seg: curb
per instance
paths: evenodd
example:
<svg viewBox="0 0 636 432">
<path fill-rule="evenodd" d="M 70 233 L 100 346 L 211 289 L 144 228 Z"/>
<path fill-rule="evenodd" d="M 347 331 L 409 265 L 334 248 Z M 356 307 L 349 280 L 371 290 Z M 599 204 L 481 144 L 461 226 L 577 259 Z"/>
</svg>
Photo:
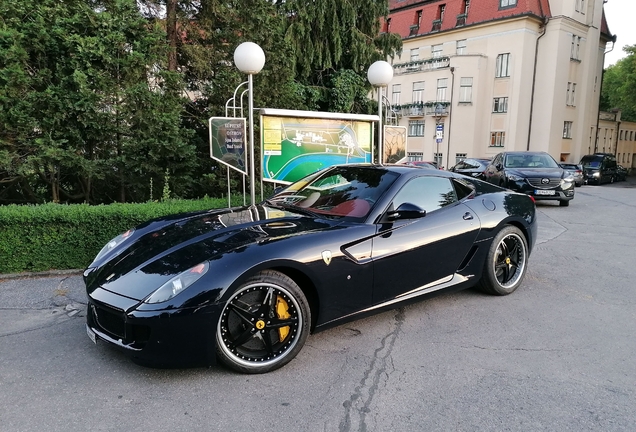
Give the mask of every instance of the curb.
<svg viewBox="0 0 636 432">
<path fill-rule="evenodd" d="M 67 270 L 53 270 L 38 272 L 29 272 L 10 274 L 0 274 L 0 282 L 5 280 L 26 279 L 41 278 L 59 276 L 81 275 L 83 271 L 79 269 L 71 269 Z"/>
</svg>

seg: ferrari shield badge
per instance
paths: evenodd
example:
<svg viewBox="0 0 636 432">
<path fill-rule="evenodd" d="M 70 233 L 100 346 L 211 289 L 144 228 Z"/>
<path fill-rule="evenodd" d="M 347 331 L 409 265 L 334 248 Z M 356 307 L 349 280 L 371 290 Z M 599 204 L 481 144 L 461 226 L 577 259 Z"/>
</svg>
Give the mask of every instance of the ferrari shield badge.
<svg viewBox="0 0 636 432">
<path fill-rule="evenodd" d="M 325 251 L 323 251 L 321 255 L 322 255 L 323 260 L 327 266 L 328 265 L 329 265 L 331 261 L 332 256 L 331 251 L 327 250 Z"/>
</svg>

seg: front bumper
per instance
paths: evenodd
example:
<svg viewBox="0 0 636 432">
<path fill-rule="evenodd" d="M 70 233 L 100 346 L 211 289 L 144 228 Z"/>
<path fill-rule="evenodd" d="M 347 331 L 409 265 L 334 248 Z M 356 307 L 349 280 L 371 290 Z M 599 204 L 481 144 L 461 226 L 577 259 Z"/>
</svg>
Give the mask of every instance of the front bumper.
<svg viewBox="0 0 636 432">
<path fill-rule="evenodd" d="M 221 305 L 165 310 L 149 311 L 125 310 L 95 299 L 89 295 L 86 326 L 89 336 L 95 335 L 95 339 L 105 342 L 125 352 L 137 362 L 151 366 L 162 367 L 189 366 L 216 364 L 215 345 L 216 326 L 221 312 Z"/>
<path fill-rule="evenodd" d="M 570 182 L 570 187 L 564 188 L 559 185 L 555 187 L 542 188 L 529 184 L 525 179 L 517 181 L 508 181 L 508 188 L 517 192 L 524 193 L 531 196 L 536 200 L 568 201 L 573 199 L 575 194 L 574 182 Z"/>
</svg>

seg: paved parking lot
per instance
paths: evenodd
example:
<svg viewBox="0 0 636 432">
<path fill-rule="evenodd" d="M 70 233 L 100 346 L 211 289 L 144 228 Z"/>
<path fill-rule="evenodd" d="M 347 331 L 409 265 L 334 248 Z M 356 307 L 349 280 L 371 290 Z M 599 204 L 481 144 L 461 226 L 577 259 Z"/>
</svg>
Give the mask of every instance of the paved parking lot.
<svg viewBox="0 0 636 432">
<path fill-rule="evenodd" d="M 310 336 L 300 355 L 281 370 L 258 376 L 239 375 L 220 367 L 164 370 L 142 368 L 103 344 L 93 345 L 85 334 L 83 284 L 78 274 L 63 274 L 45 278 L 0 280 L 0 431 L 118 431 L 125 430 L 322 431 L 506 430 L 519 431 L 631 431 L 636 430 L 636 228 L 636 178 L 628 182 L 579 188 L 569 208 L 560 208 L 557 203 L 538 203 L 540 234 L 524 284 L 510 297 L 493 297 L 471 290 L 441 296 Z"/>
</svg>

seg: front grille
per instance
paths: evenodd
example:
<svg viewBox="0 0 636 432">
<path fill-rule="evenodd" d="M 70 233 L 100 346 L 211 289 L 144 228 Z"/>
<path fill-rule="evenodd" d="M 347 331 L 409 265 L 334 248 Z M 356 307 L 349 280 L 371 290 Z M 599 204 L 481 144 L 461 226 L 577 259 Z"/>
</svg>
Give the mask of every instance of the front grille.
<svg viewBox="0 0 636 432">
<path fill-rule="evenodd" d="M 532 186 L 539 189 L 549 189 L 557 187 L 560 185 L 561 179 L 559 178 L 550 178 L 548 183 L 542 183 L 543 178 L 527 178 L 526 181 Z"/>
<path fill-rule="evenodd" d="M 149 326 L 136 324 L 132 324 L 126 320 L 126 317 L 123 311 L 115 309 L 99 304 L 91 304 L 90 310 L 92 322 L 97 328 L 113 338 L 121 340 L 125 344 L 138 349 L 143 348 L 147 343 L 150 337 L 151 331 Z"/>
<path fill-rule="evenodd" d="M 125 317 L 123 312 L 119 312 L 99 306 L 92 305 L 91 310 L 93 314 L 94 322 L 103 330 L 107 333 L 119 339 L 125 339 Z"/>
</svg>

